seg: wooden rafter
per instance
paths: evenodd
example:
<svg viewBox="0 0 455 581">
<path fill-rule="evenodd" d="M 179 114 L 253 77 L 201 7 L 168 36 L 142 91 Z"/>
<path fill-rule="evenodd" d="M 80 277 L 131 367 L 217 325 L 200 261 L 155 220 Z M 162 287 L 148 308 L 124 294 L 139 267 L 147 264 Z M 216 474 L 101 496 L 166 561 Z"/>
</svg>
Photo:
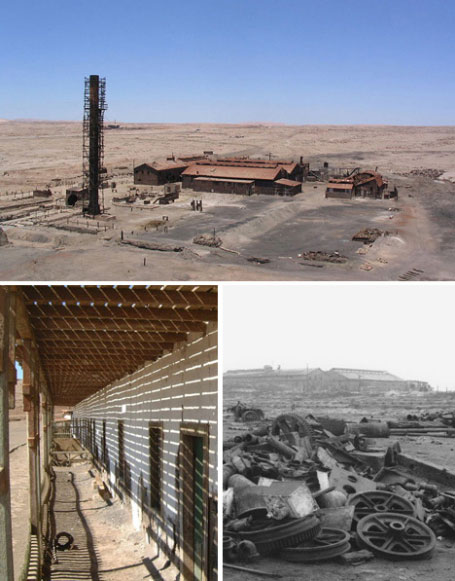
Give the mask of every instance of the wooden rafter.
<svg viewBox="0 0 455 581">
<path fill-rule="evenodd" d="M 204 333 L 208 322 L 217 320 L 217 286 L 178 285 L 170 286 L 75 286 L 37 286 L 14 287 L 19 299 L 17 331 L 19 339 L 18 348 L 19 358 L 22 352 L 21 340 L 31 341 L 38 354 L 40 372 L 45 378 L 55 405 L 72 405 L 113 382 L 126 376 L 148 361 L 154 361 L 188 339 L 190 333 Z"/>
</svg>

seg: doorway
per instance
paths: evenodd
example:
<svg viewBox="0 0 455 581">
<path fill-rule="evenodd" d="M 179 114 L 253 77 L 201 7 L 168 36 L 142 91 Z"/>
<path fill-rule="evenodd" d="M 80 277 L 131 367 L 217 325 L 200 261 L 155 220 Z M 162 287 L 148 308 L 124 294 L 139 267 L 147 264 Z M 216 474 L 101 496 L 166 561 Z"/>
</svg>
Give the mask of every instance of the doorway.
<svg viewBox="0 0 455 581">
<path fill-rule="evenodd" d="M 183 576 L 194 581 L 207 581 L 208 545 L 208 508 L 209 502 L 208 479 L 208 425 L 200 426 L 190 426 L 186 424 L 181 426 L 180 435 L 180 505 L 182 520 Z"/>
</svg>

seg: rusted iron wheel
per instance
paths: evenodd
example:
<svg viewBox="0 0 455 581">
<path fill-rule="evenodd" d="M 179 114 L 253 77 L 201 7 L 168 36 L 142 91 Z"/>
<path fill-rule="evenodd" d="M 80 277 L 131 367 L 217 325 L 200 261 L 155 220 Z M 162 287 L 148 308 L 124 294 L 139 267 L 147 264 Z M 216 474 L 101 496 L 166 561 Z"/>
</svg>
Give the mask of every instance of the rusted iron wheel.
<svg viewBox="0 0 455 581">
<path fill-rule="evenodd" d="M 280 553 L 280 557 L 288 561 L 297 562 L 310 562 L 325 561 L 336 557 L 349 551 L 351 547 L 349 542 L 350 538 L 350 534 L 344 530 L 331 528 L 323 528 L 318 536 L 297 546 L 283 549 Z"/>
<path fill-rule="evenodd" d="M 391 513 L 376 513 L 367 516 L 360 520 L 357 526 L 357 537 L 360 545 L 380 556 L 392 559 L 415 559 L 427 557 L 431 554 L 436 544 L 436 537 L 432 530 L 422 522 L 410 516 Z"/>
<path fill-rule="evenodd" d="M 348 504 L 355 507 L 353 519 L 353 529 L 361 519 L 368 515 L 378 513 L 390 513 L 406 515 L 415 517 L 415 508 L 412 503 L 405 498 L 387 491 L 378 491 L 369 491 L 352 495 L 348 500 Z"/>
<path fill-rule="evenodd" d="M 235 534 L 235 538 L 243 540 L 243 539 L 252 541 L 260 554 L 265 555 L 275 553 L 286 547 L 295 546 L 318 535 L 321 529 L 320 521 L 315 515 L 310 515 L 306 517 L 271 523 L 266 523 L 253 530 L 239 532 Z"/>
<path fill-rule="evenodd" d="M 243 413 L 241 418 L 243 422 L 246 422 L 259 421 L 264 419 L 264 415 L 262 411 L 258 409 L 249 409 L 251 410 L 247 410 Z"/>
<path fill-rule="evenodd" d="M 302 437 L 308 436 L 312 443 L 313 437 L 312 430 L 308 422 L 301 416 L 295 413 L 288 413 L 277 416 L 273 422 L 271 432 L 273 436 L 283 435 L 291 444 L 295 444 L 291 436 L 293 432 L 297 432 Z"/>
</svg>

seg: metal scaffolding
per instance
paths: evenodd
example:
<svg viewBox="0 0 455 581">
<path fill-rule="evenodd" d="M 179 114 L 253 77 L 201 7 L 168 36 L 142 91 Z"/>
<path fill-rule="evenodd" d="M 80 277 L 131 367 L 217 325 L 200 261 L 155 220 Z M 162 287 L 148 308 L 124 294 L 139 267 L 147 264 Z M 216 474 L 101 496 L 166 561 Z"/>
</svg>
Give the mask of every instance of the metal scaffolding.
<svg viewBox="0 0 455 581">
<path fill-rule="evenodd" d="M 104 115 L 107 105 L 105 100 L 106 84 L 105 78 L 101 78 L 97 75 L 92 75 L 85 79 L 83 129 L 83 165 L 84 187 L 88 189 L 88 201 L 84 201 L 84 212 L 93 215 L 97 215 L 104 211 L 103 181 L 106 174 L 103 164 L 104 156 L 104 128 L 103 123 Z M 102 195 L 101 206 L 100 208 L 99 192 L 100 188 Z"/>
</svg>

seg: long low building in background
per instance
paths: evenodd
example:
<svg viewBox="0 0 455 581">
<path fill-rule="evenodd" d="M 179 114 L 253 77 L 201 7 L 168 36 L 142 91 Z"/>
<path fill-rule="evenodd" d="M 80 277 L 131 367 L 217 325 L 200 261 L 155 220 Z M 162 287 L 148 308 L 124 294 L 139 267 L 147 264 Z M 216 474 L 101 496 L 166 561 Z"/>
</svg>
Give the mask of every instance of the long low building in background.
<svg viewBox="0 0 455 581">
<path fill-rule="evenodd" d="M 418 380 L 404 380 L 386 371 L 345 368 L 333 368 L 326 371 L 319 368 L 285 369 L 279 368 L 274 370 L 270 365 L 260 369 L 252 369 L 234 370 L 226 372 L 223 377 L 224 400 L 231 402 L 246 399 L 251 400 L 255 393 L 263 395 L 267 393 L 273 394 L 279 391 L 280 397 L 311 393 L 364 394 L 373 394 L 391 392 L 403 393 L 412 391 L 431 392 L 432 388 L 427 382 Z"/>
<path fill-rule="evenodd" d="M 187 168 L 182 174 L 182 187 L 198 191 L 241 194 L 294 195 L 301 192 L 302 183 L 289 177 L 289 173 L 283 165 L 277 162 L 272 164 L 254 163 L 247 163 L 253 160 L 249 160 L 244 162 L 240 161 L 235 164 L 221 161 L 216 163 L 197 163 Z M 292 168 L 291 173 L 295 170 L 296 164 L 290 164 Z"/>
<path fill-rule="evenodd" d="M 303 162 L 302 156 L 299 163 L 289 160 L 274 160 L 243 158 L 208 158 L 204 156 L 188 156 L 174 160 L 169 160 L 162 162 L 144 163 L 134 168 L 134 184 L 139 185 L 162 185 L 169 182 L 182 181 L 182 187 L 200 192 L 226 193 L 244 195 L 262 194 L 288 196 L 297 194 L 302 191 L 302 182 L 309 173 L 309 164 Z"/>
</svg>

